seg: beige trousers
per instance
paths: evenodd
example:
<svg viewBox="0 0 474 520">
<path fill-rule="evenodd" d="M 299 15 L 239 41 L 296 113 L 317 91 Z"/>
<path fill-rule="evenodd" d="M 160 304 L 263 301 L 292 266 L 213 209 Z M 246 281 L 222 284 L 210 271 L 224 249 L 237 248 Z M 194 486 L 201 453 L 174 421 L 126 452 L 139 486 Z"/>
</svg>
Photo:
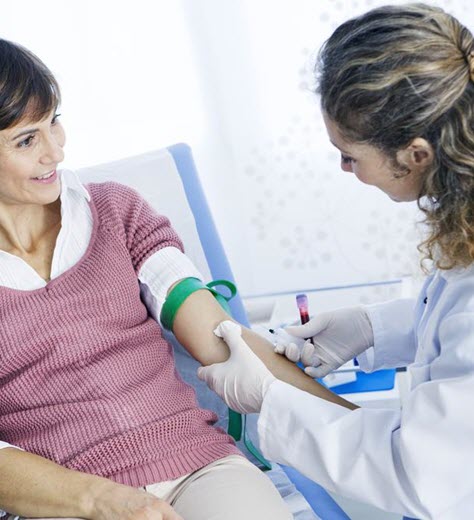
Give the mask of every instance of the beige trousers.
<svg viewBox="0 0 474 520">
<path fill-rule="evenodd" d="M 190 474 L 171 481 L 148 485 L 144 489 L 148 492 L 167 501 L 186 520 L 289 520 L 293 518 L 287 506 L 270 480 L 264 473 L 242 456 L 232 455 L 216 461 Z M 10 515 L 7 520 L 14 520 L 14 516 Z M 79 520 L 77 519 L 61 519 L 65 520 Z"/>
</svg>

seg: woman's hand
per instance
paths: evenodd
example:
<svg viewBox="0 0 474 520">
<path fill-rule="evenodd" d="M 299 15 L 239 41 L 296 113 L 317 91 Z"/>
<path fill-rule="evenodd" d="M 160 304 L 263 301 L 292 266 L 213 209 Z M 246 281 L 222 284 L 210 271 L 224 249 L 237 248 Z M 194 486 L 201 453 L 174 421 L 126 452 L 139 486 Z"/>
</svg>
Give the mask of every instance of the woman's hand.
<svg viewBox="0 0 474 520">
<path fill-rule="evenodd" d="M 108 481 L 98 488 L 94 490 L 94 498 L 92 502 L 91 513 L 88 517 L 92 520 L 183 520 L 181 516 L 177 514 L 169 504 L 149 493 L 135 488 Z"/>
</svg>

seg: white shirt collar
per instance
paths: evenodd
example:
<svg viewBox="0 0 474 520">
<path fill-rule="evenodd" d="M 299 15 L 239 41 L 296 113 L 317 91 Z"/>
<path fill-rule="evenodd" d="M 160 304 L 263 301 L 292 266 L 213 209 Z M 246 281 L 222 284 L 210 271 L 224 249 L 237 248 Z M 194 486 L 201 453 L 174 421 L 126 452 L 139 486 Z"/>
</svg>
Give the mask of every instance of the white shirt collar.
<svg viewBox="0 0 474 520">
<path fill-rule="evenodd" d="M 61 199 L 64 200 L 66 190 L 71 190 L 76 192 L 81 195 L 89 202 L 90 200 L 90 195 L 89 193 L 80 180 L 78 175 L 75 171 L 66 169 L 60 171 L 61 185 Z"/>
</svg>

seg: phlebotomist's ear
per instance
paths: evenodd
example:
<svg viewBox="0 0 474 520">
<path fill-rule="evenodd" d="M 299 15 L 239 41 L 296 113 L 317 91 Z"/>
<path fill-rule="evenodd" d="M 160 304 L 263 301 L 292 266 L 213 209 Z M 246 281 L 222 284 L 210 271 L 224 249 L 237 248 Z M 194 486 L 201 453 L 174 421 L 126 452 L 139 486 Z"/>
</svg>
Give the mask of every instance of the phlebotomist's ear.
<svg viewBox="0 0 474 520">
<path fill-rule="evenodd" d="M 411 141 L 411 143 L 405 148 L 398 151 L 396 155 L 397 162 L 405 169 L 411 173 L 418 174 L 427 170 L 432 165 L 434 158 L 434 151 L 430 143 L 425 138 L 417 137 Z"/>
</svg>

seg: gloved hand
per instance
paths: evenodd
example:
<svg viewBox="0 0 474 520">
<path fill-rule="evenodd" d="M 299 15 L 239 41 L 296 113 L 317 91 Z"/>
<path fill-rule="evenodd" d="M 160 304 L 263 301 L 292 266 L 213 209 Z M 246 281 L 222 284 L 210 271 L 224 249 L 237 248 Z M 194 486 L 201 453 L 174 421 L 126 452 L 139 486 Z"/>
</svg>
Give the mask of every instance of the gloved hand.
<svg viewBox="0 0 474 520">
<path fill-rule="evenodd" d="M 305 367 L 305 372 L 312 377 L 317 378 L 323 377 L 360 354 L 373 345 L 374 341 L 372 326 L 366 312 L 362 306 L 355 306 L 319 314 L 304 325 L 287 327 L 283 329 L 293 338 L 284 345 L 280 333 L 275 344 L 275 351 L 284 355 L 293 362 L 301 361 Z M 309 340 L 305 342 L 296 338 L 313 338 L 314 346 Z"/>
<path fill-rule="evenodd" d="M 223 399 L 230 408 L 241 413 L 255 413 L 260 411 L 264 397 L 270 386 L 276 379 L 263 363 L 253 352 L 241 337 L 241 326 L 231 321 L 222 321 L 214 331 L 216 335 L 224 340 L 230 348 L 230 358 L 224 362 L 198 368 L 197 375 L 202 380 Z"/>
</svg>

